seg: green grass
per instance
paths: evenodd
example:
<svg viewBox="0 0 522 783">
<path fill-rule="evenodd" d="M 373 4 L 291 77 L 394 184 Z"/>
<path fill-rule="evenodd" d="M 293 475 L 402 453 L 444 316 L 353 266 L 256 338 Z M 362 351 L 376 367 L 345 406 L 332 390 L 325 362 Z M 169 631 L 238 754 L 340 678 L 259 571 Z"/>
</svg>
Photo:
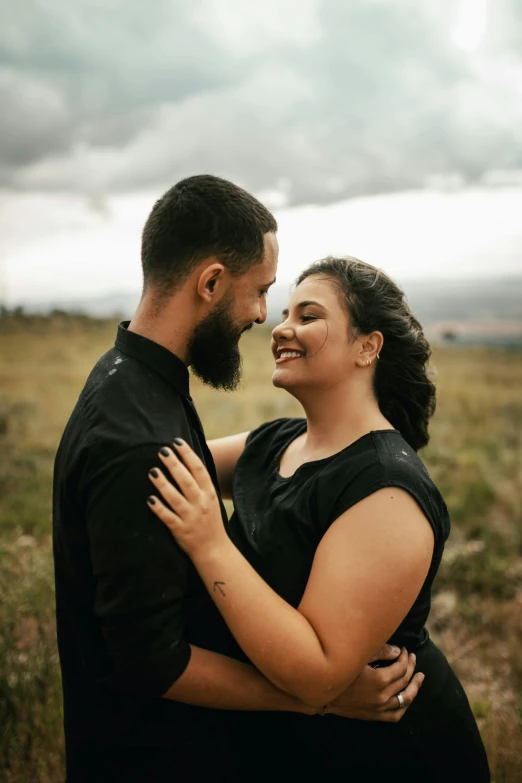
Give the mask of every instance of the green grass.
<svg viewBox="0 0 522 783">
<path fill-rule="evenodd" d="M 48 542 L 41 541 L 39 545 L 29 536 L 19 536 L 9 544 L 3 544 L 0 549 L 0 591 L 4 599 L 0 611 L 0 724 L 2 731 L 0 746 L 0 779 L 7 782 L 36 780 L 42 783 L 60 780 L 59 771 L 63 764 L 61 688 L 55 640 L 52 567 Z"/>
<path fill-rule="evenodd" d="M 454 527 L 439 575 L 430 628 L 464 683 L 485 740 L 495 783 L 516 783 L 522 768 L 522 394 L 522 353 L 514 350 L 453 347 L 435 350 L 439 404 L 431 428 L 432 441 L 421 455 L 447 501 Z M 51 319 L 0 319 L 0 596 L 0 780 L 12 783 L 61 781 L 62 775 L 61 693 L 55 640 L 52 566 L 50 547 L 52 466 L 58 439 L 92 364 L 113 342 L 116 323 L 58 316 Z M 272 387 L 268 329 L 255 329 L 242 339 L 245 369 L 243 386 L 232 396 L 193 383 L 193 393 L 209 438 L 251 428 L 264 421 L 284 415 L 300 415 L 300 407 L 289 395 Z"/>
</svg>

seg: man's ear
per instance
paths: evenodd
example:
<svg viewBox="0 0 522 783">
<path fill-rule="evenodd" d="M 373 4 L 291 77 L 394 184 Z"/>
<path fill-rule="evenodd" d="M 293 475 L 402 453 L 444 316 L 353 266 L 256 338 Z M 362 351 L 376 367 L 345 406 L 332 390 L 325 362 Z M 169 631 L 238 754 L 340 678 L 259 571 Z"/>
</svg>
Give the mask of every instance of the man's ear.
<svg viewBox="0 0 522 783">
<path fill-rule="evenodd" d="M 220 298 L 221 288 L 226 285 L 227 269 L 221 262 L 214 262 L 203 269 L 197 279 L 197 292 L 199 297 L 206 303 L 211 303 L 213 299 Z"/>
</svg>

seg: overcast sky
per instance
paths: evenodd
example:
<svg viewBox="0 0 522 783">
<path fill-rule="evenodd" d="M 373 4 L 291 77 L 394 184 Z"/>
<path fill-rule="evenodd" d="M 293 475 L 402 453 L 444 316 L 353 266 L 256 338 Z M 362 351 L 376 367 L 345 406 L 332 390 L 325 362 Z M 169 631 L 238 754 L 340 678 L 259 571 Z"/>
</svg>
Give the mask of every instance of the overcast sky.
<svg viewBox="0 0 522 783">
<path fill-rule="evenodd" d="M 455 270 L 455 253 L 442 251 L 455 238 L 461 272 L 468 272 L 476 244 L 484 249 L 483 235 L 503 247 L 499 269 L 509 271 L 521 260 L 522 236 L 515 218 L 517 196 L 522 209 L 522 0 L 273 0 L 151 0 L 148 4 L 135 0 L 24 0 L 0 5 L 0 253 L 11 298 L 38 287 L 90 285 L 92 289 L 108 290 L 127 268 L 133 285 L 139 275 L 139 231 L 154 199 L 181 177 L 204 171 L 226 176 L 259 195 L 279 214 L 287 249 L 286 276 L 291 277 L 305 250 L 358 252 L 378 264 L 385 246 L 374 238 L 379 233 L 409 246 L 420 241 L 419 225 L 446 237 L 435 249 L 440 268 Z M 397 227 L 408 230 L 408 217 L 412 236 L 397 235 Z M 417 243 L 410 254 L 418 260 Z M 307 225 L 314 229 L 307 242 Z"/>
</svg>

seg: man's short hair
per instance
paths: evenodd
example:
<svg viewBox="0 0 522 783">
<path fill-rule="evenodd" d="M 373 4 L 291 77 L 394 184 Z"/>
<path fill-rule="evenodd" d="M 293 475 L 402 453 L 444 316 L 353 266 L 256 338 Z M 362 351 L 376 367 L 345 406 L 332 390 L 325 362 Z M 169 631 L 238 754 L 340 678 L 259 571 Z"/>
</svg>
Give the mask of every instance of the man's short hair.
<svg viewBox="0 0 522 783">
<path fill-rule="evenodd" d="M 164 194 L 155 204 L 145 224 L 142 234 L 142 264 L 145 289 L 152 285 L 167 295 L 181 285 L 199 263 L 206 258 L 215 256 L 235 275 L 241 275 L 250 267 L 262 261 L 264 253 L 264 234 L 277 231 L 277 223 L 272 214 L 253 196 L 229 181 L 210 175 L 198 175 L 181 180 Z"/>
</svg>

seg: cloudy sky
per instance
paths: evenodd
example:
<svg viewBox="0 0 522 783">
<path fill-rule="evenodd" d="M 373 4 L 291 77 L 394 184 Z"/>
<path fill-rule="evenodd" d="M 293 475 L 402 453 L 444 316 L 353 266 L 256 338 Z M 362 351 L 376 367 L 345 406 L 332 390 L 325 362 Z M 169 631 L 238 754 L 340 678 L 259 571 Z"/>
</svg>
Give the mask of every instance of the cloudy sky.
<svg viewBox="0 0 522 783">
<path fill-rule="evenodd" d="M 22 0 L 0 6 L 0 255 L 3 292 L 10 299 L 137 288 L 139 284 L 139 231 L 155 199 L 176 180 L 191 173 L 209 172 L 230 178 L 256 193 L 275 210 L 281 225 L 281 276 L 290 279 L 305 262 L 327 252 L 357 253 L 397 275 L 522 273 L 522 32 L 522 0 L 251 0 L 74 0 Z"/>
</svg>

